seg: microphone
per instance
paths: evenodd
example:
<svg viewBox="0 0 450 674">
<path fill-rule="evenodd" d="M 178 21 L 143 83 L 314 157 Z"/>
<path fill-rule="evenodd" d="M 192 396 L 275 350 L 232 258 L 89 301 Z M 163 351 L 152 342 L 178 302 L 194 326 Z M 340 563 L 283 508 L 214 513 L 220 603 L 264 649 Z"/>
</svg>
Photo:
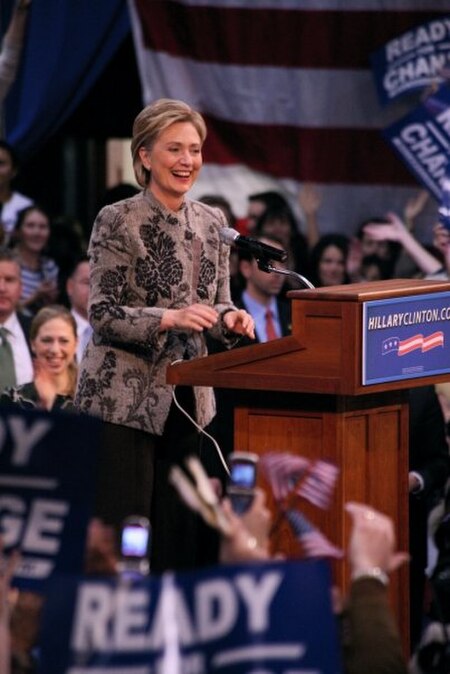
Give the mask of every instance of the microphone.
<svg viewBox="0 0 450 674">
<path fill-rule="evenodd" d="M 284 250 L 268 245 L 250 237 L 240 235 L 235 229 L 228 227 L 222 227 L 219 232 L 219 237 L 222 242 L 228 245 L 233 245 L 239 249 L 246 251 L 251 254 L 257 259 L 263 258 L 278 261 L 285 261 L 287 258 L 287 254 Z"/>
</svg>

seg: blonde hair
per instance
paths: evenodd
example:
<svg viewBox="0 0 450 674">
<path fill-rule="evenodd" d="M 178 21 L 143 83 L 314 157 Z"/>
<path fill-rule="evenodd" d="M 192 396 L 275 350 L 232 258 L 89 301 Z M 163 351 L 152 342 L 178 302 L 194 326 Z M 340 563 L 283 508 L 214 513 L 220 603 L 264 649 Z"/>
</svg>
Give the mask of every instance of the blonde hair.
<svg viewBox="0 0 450 674">
<path fill-rule="evenodd" d="M 141 187 L 146 187 L 150 179 L 150 171 L 143 166 L 139 154 L 139 148 L 144 147 L 150 150 L 160 134 L 171 125 L 178 122 L 190 122 L 198 132 L 202 145 L 206 138 L 207 130 L 203 117 L 186 103 L 179 100 L 162 98 L 145 107 L 136 117 L 133 125 L 131 151 L 136 180 Z"/>
<path fill-rule="evenodd" d="M 59 318 L 66 322 L 72 329 L 75 339 L 77 339 L 77 326 L 73 315 L 67 308 L 62 305 L 48 305 L 38 311 L 32 320 L 29 334 L 31 343 L 35 340 L 42 326 L 51 320 Z M 69 389 L 68 393 L 72 398 L 75 393 L 78 370 L 75 360 L 71 362 L 68 367 L 69 381 Z"/>
</svg>

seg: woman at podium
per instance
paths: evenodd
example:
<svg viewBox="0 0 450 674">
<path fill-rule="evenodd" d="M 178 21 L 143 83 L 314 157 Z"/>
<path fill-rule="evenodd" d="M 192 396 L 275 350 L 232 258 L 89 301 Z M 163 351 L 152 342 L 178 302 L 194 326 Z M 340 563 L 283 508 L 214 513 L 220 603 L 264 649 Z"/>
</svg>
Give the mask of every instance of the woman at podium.
<svg viewBox="0 0 450 674">
<path fill-rule="evenodd" d="M 230 300 L 228 260 L 229 248 L 219 240 L 219 230 L 227 224 L 221 210 L 187 199 L 187 194 L 197 178 L 202 164 L 202 148 L 206 135 L 205 123 L 200 114 L 181 101 L 161 99 L 143 109 L 135 119 L 131 149 L 136 178 L 142 189 L 137 195 L 102 208 L 95 221 L 89 247 L 91 268 L 90 317 L 93 333 L 81 363 L 76 403 L 81 411 L 101 417 L 104 422 L 104 440 L 100 457 L 97 514 L 108 523 L 119 525 L 124 517 L 136 514 L 150 516 L 153 532 L 152 566 L 155 571 L 193 567 L 199 563 L 196 524 L 193 516 L 188 516 L 166 480 L 170 465 L 182 463 L 187 454 L 198 453 L 199 433 L 178 409 L 172 400 L 172 387 L 166 384 L 166 368 L 175 361 L 207 355 L 204 333 L 209 331 L 230 345 L 240 335 L 254 336 L 253 318 L 245 311 L 237 309 Z M 212 418 L 215 410 L 212 388 L 176 389 L 181 405 L 204 427 Z"/>
</svg>

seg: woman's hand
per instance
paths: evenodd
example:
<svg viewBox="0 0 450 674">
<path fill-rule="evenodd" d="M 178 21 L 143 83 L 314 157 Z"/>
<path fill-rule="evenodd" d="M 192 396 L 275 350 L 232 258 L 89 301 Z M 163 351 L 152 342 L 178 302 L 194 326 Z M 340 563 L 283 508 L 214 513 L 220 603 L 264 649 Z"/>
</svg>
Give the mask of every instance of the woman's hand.
<svg viewBox="0 0 450 674">
<path fill-rule="evenodd" d="M 229 332 L 233 332 L 237 334 L 247 336 L 252 339 L 255 339 L 254 321 L 251 315 L 243 309 L 238 310 L 232 310 L 225 313 L 223 317 L 223 322 L 226 328 Z"/>
<path fill-rule="evenodd" d="M 213 308 L 203 304 L 197 303 L 181 309 L 166 309 L 162 316 L 160 326 L 160 333 L 172 329 L 177 329 L 192 330 L 198 332 L 212 328 L 217 323 L 219 316 L 218 312 Z"/>
</svg>

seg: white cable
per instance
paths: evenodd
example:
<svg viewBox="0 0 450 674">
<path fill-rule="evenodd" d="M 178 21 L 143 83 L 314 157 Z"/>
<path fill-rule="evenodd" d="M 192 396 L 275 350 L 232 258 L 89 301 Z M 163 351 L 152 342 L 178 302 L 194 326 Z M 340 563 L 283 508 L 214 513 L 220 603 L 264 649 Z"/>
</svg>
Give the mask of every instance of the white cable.
<svg viewBox="0 0 450 674">
<path fill-rule="evenodd" d="M 191 422 L 195 426 L 197 430 L 211 440 L 215 448 L 221 462 L 228 476 L 231 475 L 227 464 L 219 445 L 215 439 L 199 425 L 179 403 L 176 397 L 175 390 L 176 386 L 172 386 L 172 397 L 174 402 L 177 407 Z M 173 365 L 180 362 L 184 362 L 183 359 L 179 359 L 172 362 L 171 365 Z"/>
</svg>

